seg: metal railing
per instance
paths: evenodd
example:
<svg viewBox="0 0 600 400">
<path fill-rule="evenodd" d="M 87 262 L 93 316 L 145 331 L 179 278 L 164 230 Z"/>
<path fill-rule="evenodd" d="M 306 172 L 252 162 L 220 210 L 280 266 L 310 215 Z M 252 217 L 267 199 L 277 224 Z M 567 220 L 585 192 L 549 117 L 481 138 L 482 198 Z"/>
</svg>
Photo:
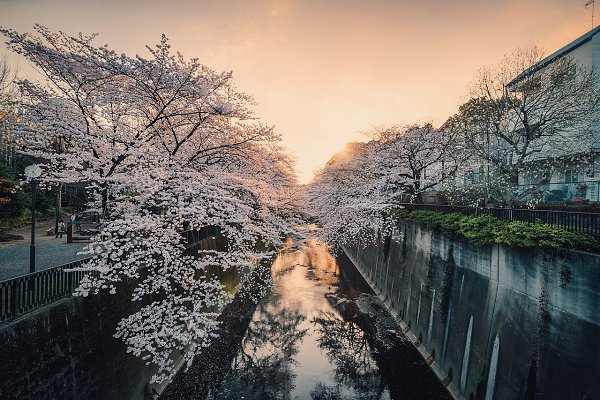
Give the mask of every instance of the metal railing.
<svg viewBox="0 0 600 400">
<path fill-rule="evenodd" d="M 91 273 L 97 276 L 98 272 L 79 271 L 65 272 L 65 270 L 80 267 L 88 258 L 52 268 L 6 280 L 0 282 L 0 323 L 8 321 L 35 309 L 65 297 L 69 297 L 79 285 L 82 278 L 86 275 Z M 216 227 L 207 227 L 199 230 L 187 231 L 182 233 L 185 238 L 187 247 L 198 249 L 209 249 L 216 246 L 223 241 L 212 235 L 219 233 Z"/>
<path fill-rule="evenodd" d="M 90 272 L 82 271 L 65 272 L 66 269 L 77 268 L 88 259 L 84 259 L 63 265 L 3 281 L 0 281 L 0 322 L 10 320 L 34 309 L 71 295 L 76 287 L 78 287 L 81 279 Z"/>
<path fill-rule="evenodd" d="M 508 222 L 517 221 L 546 224 L 562 227 L 569 231 L 585 233 L 593 237 L 597 240 L 600 240 L 600 213 L 592 213 L 561 211 L 522 209 L 498 208 L 486 208 L 421 204 L 412 204 L 407 203 L 399 205 L 408 211 L 419 210 L 428 210 L 448 213 L 453 212 L 457 212 L 468 215 L 491 215 Z"/>
</svg>

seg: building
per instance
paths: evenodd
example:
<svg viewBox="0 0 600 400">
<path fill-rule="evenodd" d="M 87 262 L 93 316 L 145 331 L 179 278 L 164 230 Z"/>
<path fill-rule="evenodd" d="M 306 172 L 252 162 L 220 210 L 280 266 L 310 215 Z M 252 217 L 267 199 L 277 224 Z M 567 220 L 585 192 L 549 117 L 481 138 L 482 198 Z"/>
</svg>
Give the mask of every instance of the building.
<svg viewBox="0 0 600 400">
<path fill-rule="evenodd" d="M 532 192 L 530 198 L 538 196 L 535 200 L 547 203 L 600 203 L 600 114 L 588 115 L 588 126 L 566 127 L 561 143 L 552 145 L 552 154 L 541 152 L 530 160 L 531 166 L 552 164 L 554 168 L 544 173 L 524 173 L 519 175 L 519 185 L 525 189 L 531 186 Z M 509 82 L 507 86 L 509 90 L 519 90 L 519 86 L 525 81 L 531 83 L 536 82 L 535 77 L 540 80 L 540 86 L 553 84 L 552 79 L 541 79 L 550 74 L 546 72 L 557 63 L 567 58 L 571 60 L 572 75 L 594 72 L 600 75 L 600 27 L 597 27 L 538 62 Z M 600 80 L 595 80 L 595 91 L 600 95 Z M 587 129 L 586 135 L 582 135 L 578 130 Z"/>
<path fill-rule="evenodd" d="M 514 59 L 514 64 L 503 64 L 502 68 L 524 65 L 522 71 L 517 68 L 507 80 L 498 81 L 497 91 L 473 98 L 461 106 L 458 114 L 447 121 L 440 129 L 454 129 L 461 132 L 462 146 L 468 154 L 467 160 L 455 174 L 447 179 L 435 189 L 448 191 L 454 202 L 474 205 L 527 202 L 534 203 L 600 203 L 600 82 L 600 26 L 540 60 L 540 53 L 532 49 L 531 53 L 523 52 Z M 598 75 L 592 79 L 592 72 Z"/>
</svg>

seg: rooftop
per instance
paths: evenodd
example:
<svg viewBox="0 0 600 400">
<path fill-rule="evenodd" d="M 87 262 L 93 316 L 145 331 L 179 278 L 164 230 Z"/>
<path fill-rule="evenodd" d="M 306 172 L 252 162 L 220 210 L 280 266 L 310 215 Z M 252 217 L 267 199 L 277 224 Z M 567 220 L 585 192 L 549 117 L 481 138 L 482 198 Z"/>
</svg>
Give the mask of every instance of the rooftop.
<svg viewBox="0 0 600 400">
<path fill-rule="evenodd" d="M 534 73 L 538 71 L 555 60 L 565 55 L 574 50 L 585 43 L 591 40 L 594 36 L 600 32 L 600 25 L 575 40 L 571 42 L 557 51 L 548 56 L 531 67 L 524 71 L 508 83 L 507 86 L 511 86 L 523 79 L 526 76 Z"/>
</svg>

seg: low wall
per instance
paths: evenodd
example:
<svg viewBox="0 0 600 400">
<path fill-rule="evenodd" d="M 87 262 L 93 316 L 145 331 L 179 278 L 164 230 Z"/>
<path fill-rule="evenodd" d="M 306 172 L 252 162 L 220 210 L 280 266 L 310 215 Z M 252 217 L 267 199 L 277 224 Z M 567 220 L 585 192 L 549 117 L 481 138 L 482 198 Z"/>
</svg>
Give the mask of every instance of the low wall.
<svg viewBox="0 0 600 400">
<path fill-rule="evenodd" d="M 408 334 L 456 399 L 600 399 L 600 255 L 564 250 L 519 249 L 496 245 L 477 247 L 468 243 L 464 238 L 420 227 L 409 221 L 399 221 L 394 235 L 379 238 L 375 244 L 359 243 L 344 249 L 361 272 L 400 320 Z"/>
</svg>

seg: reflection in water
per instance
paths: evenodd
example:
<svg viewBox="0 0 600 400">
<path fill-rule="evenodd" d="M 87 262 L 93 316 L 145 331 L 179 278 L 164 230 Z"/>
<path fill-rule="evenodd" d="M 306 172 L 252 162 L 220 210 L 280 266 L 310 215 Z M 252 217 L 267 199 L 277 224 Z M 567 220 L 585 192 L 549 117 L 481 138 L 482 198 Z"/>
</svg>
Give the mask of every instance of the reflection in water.
<svg viewBox="0 0 600 400">
<path fill-rule="evenodd" d="M 388 398 L 375 362 L 372 357 L 364 334 L 354 322 L 345 322 L 336 309 L 329 304 L 327 297 L 336 293 L 340 274 L 338 264 L 326 247 L 315 240 L 305 240 L 300 251 L 289 241 L 272 266 L 274 286 L 271 294 L 259 305 L 250 323 L 241 347 L 232 364 L 232 368 L 218 392 L 211 394 L 208 398 L 221 399 L 293 399 L 297 398 L 330 399 L 383 399 Z"/>
<path fill-rule="evenodd" d="M 240 347 L 222 381 L 212 384 L 208 396 L 197 392 L 198 398 L 217 399 L 296 399 L 331 400 L 408 398 L 401 394 L 389 362 L 403 356 L 378 348 L 380 354 L 374 358 L 372 348 L 377 331 L 370 324 L 370 314 L 364 314 L 357 306 L 361 299 L 370 298 L 369 287 L 345 268 L 341 278 L 339 265 L 326 247 L 315 240 L 304 240 L 299 250 L 290 240 L 274 262 L 272 268 L 274 286 L 271 292 L 258 306 L 251 319 Z M 418 396 L 419 387 L 410 394 L 418 394 L 414 398 L 439 398 Z M 408 357 L 406 361 L 414 365 L 414 358 Z M 382 354 L 387 354 L 388 361 L 382 361 Z M 385 332 L 393 332 L 388 325 Z"/>
<path fill-rule="evenodd" d="M 274 306 L 278 301 L 275 293 L 268 302 L 261 304 L 255 313 L 243 341 L 241 349 L 234 359 L 232 371 L 223 384 L 221 392 L 213 398 L 226 399 L 290 399 L 289 394 L 294 387 L 294 379 L 296 375 L 292 368 L 297 363 L 294 357 L 298 352 L 298 346 L 307 332 L 306 328 L 300 330 L 299 326 L 306 318 L 297 311 L 285 312 L 281 309 L 277 310 Z"/>
<path fill-rule="evenodd" d="M 379 399 L 388 397 L 377 366 L 371 355 L 366 335 L 353 321 L 343 321 L 336 313 L 324 313 L 312 321 L 317 329 L 319 346 L 325 351 L 329 361 L 335 368 L 334 374 L 336 385 L 329 387 L 319 383 L 311 393 L 312 398 L 344 399 L 342 387 L 348 388 L 357 395 L 351 398 L 370 399 Z"/>
</svg>

